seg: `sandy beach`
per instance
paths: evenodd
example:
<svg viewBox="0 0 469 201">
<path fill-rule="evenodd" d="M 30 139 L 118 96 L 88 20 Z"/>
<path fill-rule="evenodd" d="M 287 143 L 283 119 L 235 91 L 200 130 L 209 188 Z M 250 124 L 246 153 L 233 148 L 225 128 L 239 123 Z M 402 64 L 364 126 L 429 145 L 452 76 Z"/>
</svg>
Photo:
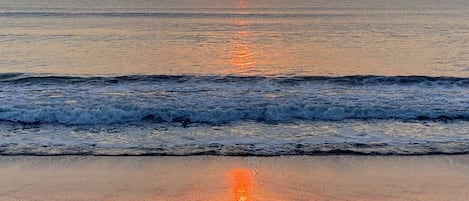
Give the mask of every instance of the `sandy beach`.
<svg viewBox="0 0 469 201">
<path fill-rule="evenodd" d="M 70 201 L 125 201 L 136 200 L 140 201 L 179 200 L 232 200 L 241 201 L 256 200 L 260 201 L 285 200 L 366 200 L 423 200 L 427 201 L 440 200 L 464 201 L 469 200 L 469 155 L 448 156 L 300 156 L 278 157 L 227 157 L 205 156 L 177 157 L 115 157 L 69 156 L 40 157 L 28 156 L 0 156 L 0 201 L 20 200 L 25 201 L 51 200 Z"/>
</svg>

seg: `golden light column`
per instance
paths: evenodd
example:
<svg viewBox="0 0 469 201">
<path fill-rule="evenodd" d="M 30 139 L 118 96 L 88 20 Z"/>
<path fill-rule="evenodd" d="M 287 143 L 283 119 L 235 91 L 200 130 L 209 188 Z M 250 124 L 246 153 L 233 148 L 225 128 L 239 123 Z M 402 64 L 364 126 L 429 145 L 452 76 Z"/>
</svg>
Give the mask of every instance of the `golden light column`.
<svg viewBox="0 0 469 201">
<path fill-rule="evenodd" d="M 251 172 L 251 170 L 247 168 L 236 168 L 229 171 L 228 175 L 230 179 L 231 186 L 232 200 L 235 201 L 250 201 L 252 200 L 251 193 L 253 186 L 253 180 Z"/>
<path fill-rule="evenodd" d="M 233 48 L 231 58 L 231 62 L 230 60 L 231 65 L 235 67 L 235 74 L 249 74 L 249 71 L 255 66 L 254 56 L 253 52 L 249 45 L 250 33 L 247 29 L 248 21 L 241 19 L 237 19 L 234 23 L 237 30 L 234 35 L 233 40 L 234 40 L 233 44 Z M 240 10 L 240 14 L 245 14 L 244 8 L 246 8 L 246 4 L 245 0 L 238 0 L 238 9 Z"/>
</svg>

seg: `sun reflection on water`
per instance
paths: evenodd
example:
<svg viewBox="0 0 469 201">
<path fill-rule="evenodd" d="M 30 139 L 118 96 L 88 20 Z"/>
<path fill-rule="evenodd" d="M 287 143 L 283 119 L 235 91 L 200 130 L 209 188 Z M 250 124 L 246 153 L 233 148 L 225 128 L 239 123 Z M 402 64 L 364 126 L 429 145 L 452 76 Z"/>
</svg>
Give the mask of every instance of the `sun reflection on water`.
<svg viewBox="0 0 469 201">
<path fill-rule="evenodd" d="M 238 0 L 238 5 L 237 3 L 238 8 L 246 8 L 246 0 Z"/>
<path fill-rule="evenodd" d="M 241 73 L 241 74 L 245 73 L 251 69 L 254 65 L 253 51 L 251 49 L 246 39 L 250 36 L 248 31 L 240 31 L 235 34 L 235 40 L 233 49 L 232 54 L 231 63 L 236 69 L 237 73 Z"/>
<path fill-rule="evenodd" d="M 235 74 L 248 74 L 253 68 L 255 64 L 253 51 L 250 47 L 250 32 L 248 28 L 249 22 L 243 19 L 238 19 L 234 21 L 235 28 L 237 27 L 233 37 L 233 47 L 231 55 L 231 59 L 230 63 L 234 68 Z M 238 0 L 237 2 L 238 12 L 241 14 L 246 14 L 244 9 L 246 8 L 246 0 Z"/>
</svg>

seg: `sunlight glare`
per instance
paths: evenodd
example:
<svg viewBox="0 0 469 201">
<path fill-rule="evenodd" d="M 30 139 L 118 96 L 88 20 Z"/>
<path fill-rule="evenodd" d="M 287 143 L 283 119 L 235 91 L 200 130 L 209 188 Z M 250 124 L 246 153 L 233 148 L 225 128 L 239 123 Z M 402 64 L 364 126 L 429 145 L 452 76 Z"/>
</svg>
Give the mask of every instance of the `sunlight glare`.
<svg viewBox="0 0 469 201">
<path fill-rule="evenodd" d="M 250 201 L 251 199 L 250 195 L 252 188 L 252 177 L 251 170 L 246 168 L 237 168 L 230 170 L 228 174 L 230 178 L 231 184 L 231 189 L 234 201 Z"/>
</svg>

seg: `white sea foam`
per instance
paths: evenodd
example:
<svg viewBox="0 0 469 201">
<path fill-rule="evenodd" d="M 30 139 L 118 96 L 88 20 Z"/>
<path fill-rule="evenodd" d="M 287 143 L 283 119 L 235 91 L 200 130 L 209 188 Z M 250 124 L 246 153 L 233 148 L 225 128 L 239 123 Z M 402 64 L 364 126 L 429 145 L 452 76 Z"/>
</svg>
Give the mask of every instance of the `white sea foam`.
<svg viewBox="0 0 469 201">
<path fill-rule="evenodd" d="M 0 144 L 0 154 L 52 155 L 73 154 L 114 155 L 187 155 L 202 154 L 225 155 L 255 155 L 326 154 L 451 154 L 469 153 L 468 146 L 469 87 L 467 78 L 396 77 L 300 77 L 282 78 L 203 76 L 137 76 L 115 77 L 36 77 L 28 75 L 17 74 L 0 76 L 0 136 L 3 140 Z"/>
<path fill-rule="evenodd" d="M 279 78 L 246 77 L 148 76 L 103 78 L 55 77 L 14 77 L 5 75 L 0 93 L 0 120 L 25 123 L 57 123 L 69 125 L 86 124 L 106 124 L 144 121 L 219 124 L 249 120 L 268 123 L 323 120 L 366 119 L 431 120 L 469 119 L 469 87 L 468 80 L 463 78 L 392 77 L 347 77 L 337 78 L 315 77 Z"/>
<path fill-rule="evenodd" d="M 14 123 L 0 123 L 0 155 L 62 155 L 66 154 L 85 155 L 198 155 L 202 154 L 217 155 L 253 155 L 270 156 L 281 155 L 356 154 L 389 155 L 456 154 L 469 153 L 469 121 L 435 122 L 427 122 L 415 121 L 403 122 L 392 120 L 346 120 L 341 122 L 321 121 L 299 121 L 292 123 L 267 124 L 256 122 L 242 122 L 228 125 L 208 126 L 201 124 L 187 126 L 177 123 L 148 124 L 143 122 L 127 124 L 99 125 L 86 125 L 68 126 L 52 124 L 40 125 L 21 125 Z"/>
</svg>

